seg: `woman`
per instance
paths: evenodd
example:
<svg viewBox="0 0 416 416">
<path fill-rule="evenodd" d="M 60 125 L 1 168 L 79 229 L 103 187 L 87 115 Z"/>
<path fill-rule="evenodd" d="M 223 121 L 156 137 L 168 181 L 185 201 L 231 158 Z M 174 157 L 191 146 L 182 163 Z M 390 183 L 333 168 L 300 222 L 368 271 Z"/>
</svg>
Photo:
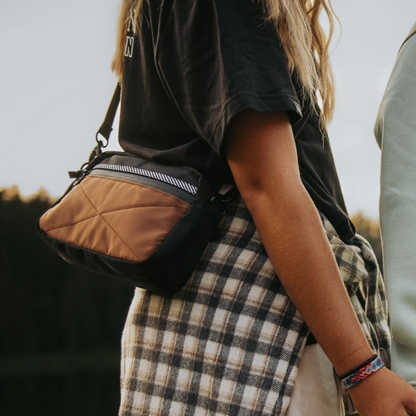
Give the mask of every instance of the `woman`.
<svg viewBox="0 0 416 416">
<path fill-rule="evenodd" d="M 388 361 L 389 339 L 383 286 L 371 249 L 356 233 L 347 216 L 325 128 L 333 109 L 333 86 L 328 57 L 328 44 L 317 18 L 324 9 L 332 23 L 331 7 L 326 1 L 286 0 L 203 0 L 145 0 L 137 2 L 125 0 L 122 7 L 118 50 L 113 67 L 122 79 L 122 100 L 119 139 L 123 149 L 165 163 L 193 166 L 221 189 L 236 185 L 242 197 L 231 206 L 221 224 L 218 238 L 209 245 L 188 284 L 174 298 L 165 298 L 137 289 L 123 333 L 122 388 L 120 415 L 342 415 L 332 365 L 338 375 L 354 375 L 357 369 L 374 365 L 376 372 L 348 390 L 361 415 L 394 416 L 416 413 L 416 396 L 401 379 L 389 372 L 373 354 L 380 354 Z M 317 105 L 317 93 L 322 98 L 322 112 Z"/>
</svg>

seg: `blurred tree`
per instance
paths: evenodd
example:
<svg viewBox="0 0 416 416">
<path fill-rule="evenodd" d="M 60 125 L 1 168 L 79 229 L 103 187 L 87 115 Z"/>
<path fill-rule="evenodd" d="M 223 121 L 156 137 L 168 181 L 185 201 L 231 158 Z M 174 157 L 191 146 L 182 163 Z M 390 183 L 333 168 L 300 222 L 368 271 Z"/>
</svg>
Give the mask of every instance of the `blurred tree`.
<svg viewBox="0 0 416 416">
<path fill-rule="evenodd" d="M 358 212 L 352 216 L 352 220 L 355 225 L 357 229 L 358 234 L 364 237 L 371 245 L 375 253 L 381 270 L 383 270 L 382 261 L 382 246 L 381 242 L 379 222 L 378 221 L 365 216 L 365 214 L 361 212 Z"/>
<path fill-rule="evenodd" d="M 119 370 L 121 333 L 133 293 L 133 288 L 106 277 L 69 265 L 41 241 L 37 233 L 37 220 L 53 203 L 44 188 L 31 197 L 23 198 L 16 186 L 6 189 L 0 189 L 0 415 L 13 415 L 18 407 L 20 415 L 78 415 L 112 415 L 116 413 L 119 399 Z M 97 400 L 91 403 L 93 396 Z"/>
<path fill-rule="evenodd" d="M 6 334 L 0 337 L 0 352 L 4 354 L 33 353 L 60 351 L 79 351 L 103 349 L 119 349 L 120 335 L 131 298 L 133 289 L 104 276 L 99 276 L 82 269 L 69 265 L 43 243 L 37 234 L 36 224 L 38 219 L 51 205 L 50 197 L 44 189 L 29 198 L 21 198 L 17 187 L 6 189 L 0 189 L 0 257 L 0 329 L 7 329 Z"/>
</svg>

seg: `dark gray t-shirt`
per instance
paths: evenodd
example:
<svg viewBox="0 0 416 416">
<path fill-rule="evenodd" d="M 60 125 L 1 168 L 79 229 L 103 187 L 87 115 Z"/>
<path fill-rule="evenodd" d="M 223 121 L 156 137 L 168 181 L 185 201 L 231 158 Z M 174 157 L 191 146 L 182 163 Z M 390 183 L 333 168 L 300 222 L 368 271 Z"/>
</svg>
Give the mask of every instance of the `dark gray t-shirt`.
<svg viewBox="0 0 416 416">
<path fill-rule="evenodd" d="M 297 96 L 296 87 L 288 70 L 286 58 L 275 28 L 264 20 L 262 9 L 250 0 L 145 0 L 137 33 L 133 33 L 131 24 L 127 34 L 124 63 L 119 140 L 124 150 L 161 162 L 195 167 L 214 183 L 233 183 L 232 175 L 222 151 L 224 133 L 232 117 L 242 110 L 250 108 L 262 112 L 286 111 L 291 121 L 296 143 L 302 180 L 318 209 L 330 220 L 343 240 L 347 242 L 354 236 L 355 230 L 348 218 L 329 143 L 326 133 L 320 132 L 318 114 Z"/>
</svg>

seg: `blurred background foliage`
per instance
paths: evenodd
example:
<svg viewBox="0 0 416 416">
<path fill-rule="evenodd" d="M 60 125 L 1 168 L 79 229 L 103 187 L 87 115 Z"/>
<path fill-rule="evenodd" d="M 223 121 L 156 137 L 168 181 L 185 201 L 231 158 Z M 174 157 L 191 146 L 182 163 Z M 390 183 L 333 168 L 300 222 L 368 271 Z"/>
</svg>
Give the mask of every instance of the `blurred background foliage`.
<svg viewBox="0 0 416 416">
<path fill-rule="evenodd" d="M 0 189 L 0 416 L 18 415 L 49 416 L 117 415 L 119 396 L 120 340 L 124 322 L 133 293 L 133 288 L 69 265 L 47 247 L 37 235 L 36 221 L 51 204 L 48 194 L 43 189 L 30 198 L 21 198 L 18 188 Z"/>
<path fill-rule="evenodd" d="M 357 229 L 357 232 L 365 238 L 371 245 L 375 253 L 379 263 L 381 270 L 383 270 L 382 263 L 382 245 L 380 235 L 380 229 L 379 222 L 370 218 L 366 217 L 364 213 L 358 212 L 351 217 L 351 218 Z"/>
<path fill-rule="evenodd" d="M 119 395 L 120 340 L 124 322 L 133 293 L 133 288 L 112 280 L 69 265 L 42 243 L 36 231 L 36 221 L 52 203 L 45 189 L 28 198 L 22 198 L 17 187 L 0 188 L 0 416 L 39 416 L 108 416 L 117 414 Z M 358 230 L 373 245 L 380 262 L 382 257 L 378 223 L 359 212 L 353 218 Z"/>
</svg>

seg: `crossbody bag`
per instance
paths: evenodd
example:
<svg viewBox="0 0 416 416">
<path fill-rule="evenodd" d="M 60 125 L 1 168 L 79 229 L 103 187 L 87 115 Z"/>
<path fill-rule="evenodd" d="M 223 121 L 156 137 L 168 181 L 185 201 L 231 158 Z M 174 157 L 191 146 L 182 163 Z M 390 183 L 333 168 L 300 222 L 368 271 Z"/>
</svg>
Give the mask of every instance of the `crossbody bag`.
<svg viewBox="0 0 416 416">
<path fill-rule="evenodd" d="M 216 236 L 219 222 L 226 211 L 227 205 L 239 196 L 236 188 L 223 195 L 199 172 L 191 167 L 160 164 L 126 152 L 102 151 L 108 144 L 120 98 L 121 88 L 118 84 L 113 96 L 104 121 L 96 135 L 96 145 L 88 160 L 78 171 L 69 173 L 74 180 L 64 194 L 39 220 L 38 229 L 43 240 L 67 262 L 110 276 L 161 295 L 172 295 L 183 287 L 195 269 L 208 243 Z"/>
</svg>

